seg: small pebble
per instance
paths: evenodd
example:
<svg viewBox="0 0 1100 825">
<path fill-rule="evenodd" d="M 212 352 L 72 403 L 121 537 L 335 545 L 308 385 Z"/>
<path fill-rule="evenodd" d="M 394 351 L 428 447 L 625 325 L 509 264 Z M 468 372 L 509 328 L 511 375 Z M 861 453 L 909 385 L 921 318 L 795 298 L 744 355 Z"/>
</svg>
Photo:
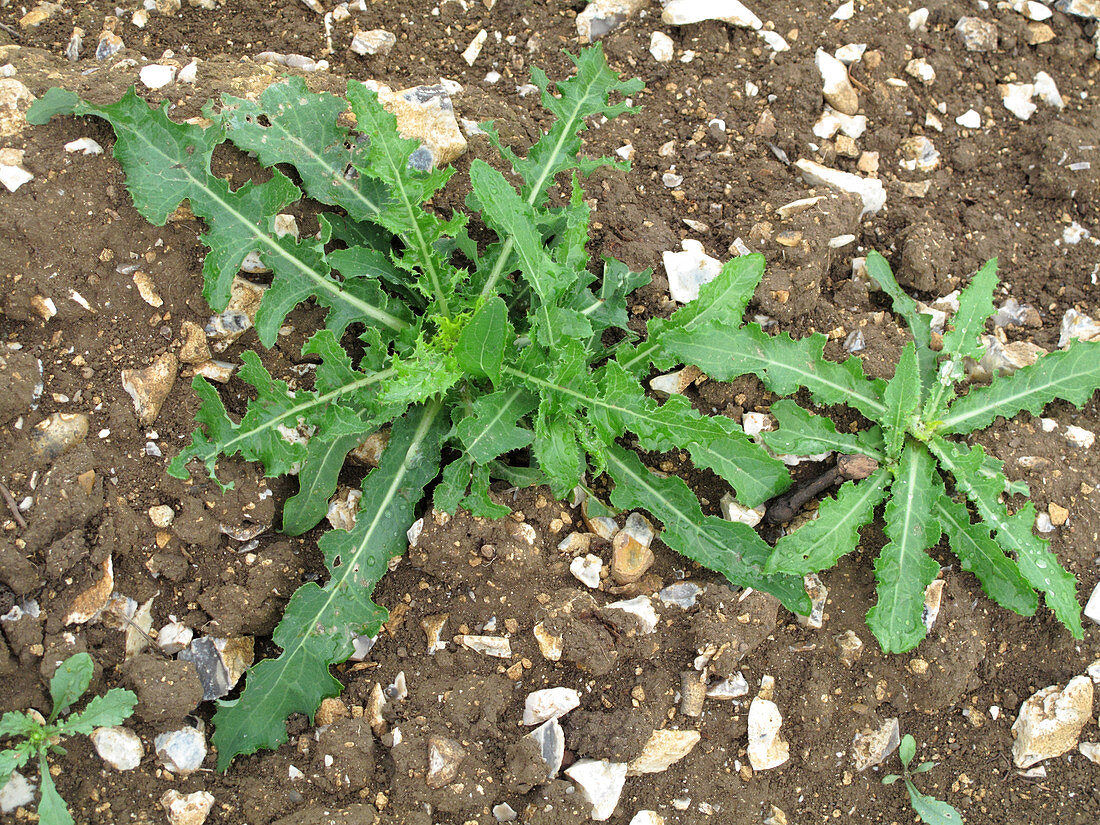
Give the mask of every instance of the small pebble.
<svg viewBox="0 0 1100 825">
<path fill-rule="evenodd" d="M 163 794 L 160 798 L 160 803 L 164 809 L 170 825 L 203 825 L 215 802 L 214 796 L 206 791 L 197 791 L 185 796 L 173 789 Z"/>
<path fill-rule="evenodd" d="M 154 741 L 157 755 L 164 767 L 181 778 L 188 776 L 200 768 L 207 754 L 207 746 L 203 733 L 196 728 L 188 726 L 177 730 L 157 735 Z"/>
<path fill-rule="evenodd" d="M 140 739 L 132 730 L 121 726 L 96 728 L 91 734 L 90 738 L 99 756 L 119 771 L 127 771 L 135 769 L 140 763 L 144 755 L 144 749 Z"/>
<path fill-rule="evenodd" d="M 582 557 L 574 558 L 570 565 L 570 571 L 575 578 L 587 586 L 594 589 L 599 587 L 600 581 L 600 573 L 604 564 L 600 558 L 592 554 L 588 554 Z"/>
</svg>

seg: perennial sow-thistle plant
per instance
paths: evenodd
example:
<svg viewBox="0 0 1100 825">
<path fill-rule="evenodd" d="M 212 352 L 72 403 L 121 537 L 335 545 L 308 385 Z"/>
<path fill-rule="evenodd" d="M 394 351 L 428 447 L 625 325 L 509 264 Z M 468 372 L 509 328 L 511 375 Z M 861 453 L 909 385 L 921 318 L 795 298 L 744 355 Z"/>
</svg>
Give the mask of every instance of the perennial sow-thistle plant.
<svg viewBox="0 0 1100 825">
<path fill-rule="evenodd" d="M 992 540 L 937 483 L 932 456 L 949 471 L 975 460 L 981 473 L 963 475 L 976 506 L 1004 510 L 980 479 L 996 484 L 996 469 L 980 452 L 941 439 L 989 420 L 983 412 L 959 413 L 960 400 L 934 425 L 946 400 L 925 375 L 935 364 L 910 350 L 891 385 L 866 381 L 855 358 L 840 366 L 823 360 L 817 339 L 796 342 L 738 326 L 763 272 L 763 257 L 752 255 L 730 261 L 695 301 L 665 319 L 652 319 L 642 342 L 627 331 L 626 297 L 651 277 L 608 257 L 598 277 L 588 270 L 589 211 L 578 179 L 599 167 L 627 165 L 579 154 L 587 118 L 635 111 L 624 98 L 643 87 L 610 71 L 598 45 L 573 58 L 576 75 L 552 86 L 542 70 L 531 70 L 553 125 L 522 157 L 503 144 L 490 123 L 481 124 L 511 175 L 474 159 L 466 208 L 445 219 L 424 206 L 453 176 L 453 169 L 422 170 L 410 160 L 420 143 L 399 137 L 394 119 L 361 83 L 349 81 L 346 100 L 310 92 L 299 78 L 272 85 L 255 102 L 227 96 L 203 109 L 210 126 L 176 124 L 130 91 L 117 103 L 100 107 L 55 88 L 34 105 L 27 119 L 41 124 L 55 114 L 95 115 L 110 122 L 135 207 L 158 226 L 185 200 L 207 226 L 203 293 L 216 312 L 224 309 L 244 257 L 256 251 L 272 274 L 254 323 L 261 344 L 271 347 L 289 311 L 308 299 L 327 309 L 325 324 L 302 349 L 318 363 L 312 390 L 293 389 L 270 375 L 254 352 L 243 352 L 238 376 L 256 391 L 242 419 L 232 420 L 213 385 L 197 376 L 200 429 L 168 470 L 182 478 L 195 458 L 215 477 L 219 457 L 237 455 L 262 463 L 268 477 L 298 471 L 299 491 L 284 504 L 283 531 L 299 535 L 322 520 L 346 455 L 373 432 L 392 427 L 379 467 L 365 476 L 355 528 L 329 531 L 319 541 L 329 575 L 326 584 L 306 583 L 295 592 L 273 637 L 282 653 L 251 668 L 239 699 L 221 702 L 214 719 L 220 769 L 235 757 L 286 742 L 285 719 L 294 712 L 309 714 L 342 688 L 328 668 L 349 658 L 356 636 L 377 633 L 388 614 L 370 599 L 391 558 L 405 551 L 405 533 L 430 487 L 435 508 L 497 518 L 509 512 L 489 496 L 492 478 L 518 485 L 546 484 L 563 497 L 593 474 L 607 473 L 614 507 L 646 510 L 663 523 L 665 544 L 739 585 L 766 590 L 794 612 L 810 611 L 801 574 L 828 566 L 851 548 L 888 484 L 917 491 L 903 506 L 938 510 L 919 538 L 893 526 L 899 548 L 882 555 L 899 569 L 897 596 L 881 600 L 873 627 L 890 650 L 913 645 L 911 599 L 929 576 L 923 552 L 938 535 L 933 526 L 965 537 L 985 560 Z M 697 363 L 718 379 L 753 371 L 781 395 L 805 384 L 824 403 L 848 401 L 884 425 L 860 436 L 836 436 L 830 424 L 807 413 L 790 446 L 816 453 L 820 442 L 880 458 L 883 468 L 859 487 L 857 508 L 847 484 L 834 505 L 824 504 L 818 521 L 771 547 L 749 526 L 708 515 L 682 479 L 650 472 L 633 451 L 685 450 L 694 464 L 728 481 L 744 505 L 757 506 L 791 486 L 785 467 L 726 417 L 700 415 L 682 395 L 658 403 L 645 395 L 643 377 L 681 362 Z M 1012 609 L 1033 611 L 1035 586 L 1076 631 L 1075 601 L 1053 557 L 1016 523 L 1001 529 L 1019 543 L 1019 564 L 1003 554 L 974 568 L 988 589 L 994 571 L 1020 591 Z M 273 170 L 271 180 L 234 189 L 210 172 L 211 154 L 226 139 Z M 274 216 L 304 197 L 322 205 L 317 236 L 299 240 L 273 232 Z M 1003 413 L 1036 406 L 1039 396 L 1079 399 L 1100 379 L 1098 366 L 1070 390 L 1047 383 L 1022 399 L 981 407 Z M 935 399 L 925 417 L 907 405 L 922 386 Z M 467 228 L 477 215 L 496 240 L 479 245 Z M 956 350 L 972 354 L 974 325 L 968 324 Z M 779 406 L 782 439 L 797 414 Z M 351 131 L 340 120 L 349 105 L 357 126 Z M 1047 577 L 1028 574 L 1043 560 Z"/>
</svg>

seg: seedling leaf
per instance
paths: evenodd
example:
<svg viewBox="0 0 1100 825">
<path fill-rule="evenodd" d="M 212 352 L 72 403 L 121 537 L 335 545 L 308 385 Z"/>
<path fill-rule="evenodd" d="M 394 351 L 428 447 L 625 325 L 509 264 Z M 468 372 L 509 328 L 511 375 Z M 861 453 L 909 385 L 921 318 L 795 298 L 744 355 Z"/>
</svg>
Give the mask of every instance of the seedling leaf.
<svg viewBox="0 0 1100 825">
<path fill-rule="evenodd" d="M 93 675 L 94 666 L 91 656 L 84 651 L 69 657 L 58 666 L 50 681 L 50 692 L 52 700 L 52 710 L 47 722 L 52 722 L 63 713 L 86 692 Z"/>
<path fill-rule="evenodd" d="M 62 728 L 65 733 L 78 733 L 88 735 L 97 727 L 110 727 L 118 725 L 130 717 L 137 702 L 136 694 L 128 690 L 113 688 L 103 695 L 94 697 L 82 711 L 71 715 L 64 721 Z"/>
</svg>

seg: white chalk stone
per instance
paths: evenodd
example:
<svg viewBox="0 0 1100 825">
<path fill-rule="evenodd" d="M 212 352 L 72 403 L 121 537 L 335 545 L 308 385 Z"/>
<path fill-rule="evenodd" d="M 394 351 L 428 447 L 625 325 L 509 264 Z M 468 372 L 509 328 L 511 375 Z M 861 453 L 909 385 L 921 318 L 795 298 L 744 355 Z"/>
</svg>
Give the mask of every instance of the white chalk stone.
<svg viewBox="0 0 1100 825">
<path fill-rule="evenodd" d="M 143 67 L 139 73 L 139 77 L 142 83 L 150 89 L 154 90 L 159 89 L 171 83 L 175 78 L 177 70 L 175 67 L 161 64 L 151 64 Z"/>
<path fill-rule="evenodd" d="M 628 768 L 627 763 L 615 763 L 604 760 L 580 759 L 564 772 L 578 787 L 591 807 L 591 819 L 598 821 L 605 821 L 613 814 L 624 786 Z"/>
<path fill-rule="evenodd" d="M 580 705 L 580 696 L 576 690 L 569 688 L 558 687 L 534 691 L 527 696 L 522 721 L 524 725 L 530 726 L 539 725 L 548 720 L 559 718 Z"/>
<path fill-rule="evenodd" d="M 140 763 L 144 755 L 144 749 L 140 739 L 134 732 L 127 728 L 119 726 L 97 728 L 91 733 L 90 738 L 98 754 L 113 767 L 120 771 L 127 771 L 135 769 Z"/>
<path fill-rule="evenodd" d="M 660 63 L 668 63 L 673 59 L 674 53 L 674 42 L 669 36 L 662 32 L 658 31 L 654 31 L 651 35 L 649 49 L 650 53 L 655 60 Z"/>
<path fill-rule="evenodd" d="M 586 556 L 573 559 L 570 565 L 570 572 L 575 578 L 588 587 L 595 589 L 599 587 L 600 581 L 600 573 L 604 564 L 600 558 L 592 554 L 587 554 Z"/>
<path fill-rule="evenodd" d="M 977 129 L 981 127 L 982 123 L 981 115 L 975 109 L 969 109 L 967 112 L 955 118 L 955 122 L 959 125 L 968 129 Z"/>
<path fill-rule="evenodd" d="M 746 28 L 760 30 L 763 25 L 760 19 L 738 0 L 670 0 L 664 7 L 661 18 L 666 24 L 679 25 L 687 25 L 708 20 L 715 20 Z"/>
<path fill-rule="evenodd" d="M 872 215 L 880 211 L 886 202 L 886 191 L 881 180 L 873 178 L 864 178 L 854 174 L 830 168 L 809 159 L 800 159 L 793 164 L 802 174 L 804 181 L 813 186 L 824 186 L 858 195 L 863 202 L 864 207 L 861 216 Z"/>
<path fill-rule="evenodd" d="M 668 279 L 670 296 L 679 303 L 687 303 L 698 298 L 700 286 L 713 280 L 720 273 L 722 266 L 721 262 L 705 254 L 702 243 L 692 239 L 682 240 L 682 252 L 664 252 L 662 257 Z"/>
</svg>

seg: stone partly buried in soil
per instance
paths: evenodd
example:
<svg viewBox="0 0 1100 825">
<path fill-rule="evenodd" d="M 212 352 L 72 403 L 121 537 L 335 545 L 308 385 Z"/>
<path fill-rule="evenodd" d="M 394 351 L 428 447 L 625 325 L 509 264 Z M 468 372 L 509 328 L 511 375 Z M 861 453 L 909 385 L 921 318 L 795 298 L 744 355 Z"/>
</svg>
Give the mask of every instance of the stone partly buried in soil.
<svg viewBox="0 0 1100 825">
<path fill-rule="evenodd" d="M 900 744 L 900 732 L 898 719 L 894 717 L 885 721 L 881 727 L 856 733 L 853 738 L 852 749 L 852 754 L 856 770 L 861 772 L 870 767 L 881 764 Z"/>
<path fill-rule="evenodd" d="M 36 455 L 46 461 L 53 461 L 74 446 L 84 440 L 88 431 L 88 417 L 83 413 L 54 413 L 34 426 L 31 432 L 31 447 Z"/>
<path fill-rule="evenodd" d="M 628 770 L 627 763 L 615 763 L 604 760 L 582 759 L 576 762 L 565 771 L 566 775 L 575 782 L 591 807 L 591 819 L 598 821 L 605 821 L 611 817 L 622 793 Z"/>
<path fill-rule="evenodd" d="M 171 353 L 164 353 L 155 359 L 151 365 L 141 370 L 123 369 L 121 375 L 122 386 L 132 398 L 139 422 L 144 426 L 150 425 L 157 417 L 175 382 L 179 363 L 177 357 Z"/>
<path fill-rule="evenodd" d="M 1076 676 L 1063 688 L 1051 685 L 1035 693 L 1025 701 L 1012 728 L 1015 739 L 1012 749 L 1014 763 L 1018 768 L 1026 769 L 1045 759 L 1060 756 L 1075 747 L 1083 727 L 1090 721 L 1093 705 L 1093 683 L 1088 676 Z"/>
<path fill-rule="evenodd" d="M 466 758 L 467 752 L 459 743 L 452 739 L 439 737 L 431 737 L 428 741 L 428 771 L 426 782 L 429 788 L 438 789 L 450 784 L 456 777 L 462 762 Z"/>
<path fill-rule="evenodd" d="M 645 745 L 641 754 L 628 763 L 627 776 L 636 776 L 649 773 L 657 773 L 665 771 L 671 765 L 687 756 L 700 741 L 701 734 L 694 730 L 676 730 L 666 729 L 654 731 Z"/>
<path fill-rule="evenodd" d="M 782 715 L 772 699 L 774 688 L 774 679 L 770 676 L 764 676 L 761 680 L 760 691 L 750 704 L 748 716 L 748 756 L 753 769 L 759 771 L 779 767 L 789 760 L 789 745 L 780 734 Z"/>
<path fill-rule="evenodd" d="M 559 718 L 580 705 L 580 697 L 575 689 L 558 687 L 535 691 L 528 695 L 525 704 L 522 723 L 529 726 L 538 725 L 552 718 Z"/>
<path fill-rule="evenodd" d="M 205 791 L 199 791 L 185 795 L 172 788 L 160 797 L 160 803 L 164 809 L 170 825 L 203 825 L 212 809 L 215 799 L 213 795 Z"/>
<path fill-rule="evenodd" d="M 92 743 L 100 757 L 118 771 L 127 771 L 136 769 L 144 755 L 144 748 L 138 735 L 128 728 L 117 726 L 96 728 L 90 736 Z"/>
<path fill-rule="evenodd" d="M 180 729 L 157 735 L 154 741 L 157 755 L 163 766 L 174 774 L 182 778 L 189 776 L 200 768 L 207 754 L 207 746 L 203 732 L 189 725 Z"/>
</svg>

